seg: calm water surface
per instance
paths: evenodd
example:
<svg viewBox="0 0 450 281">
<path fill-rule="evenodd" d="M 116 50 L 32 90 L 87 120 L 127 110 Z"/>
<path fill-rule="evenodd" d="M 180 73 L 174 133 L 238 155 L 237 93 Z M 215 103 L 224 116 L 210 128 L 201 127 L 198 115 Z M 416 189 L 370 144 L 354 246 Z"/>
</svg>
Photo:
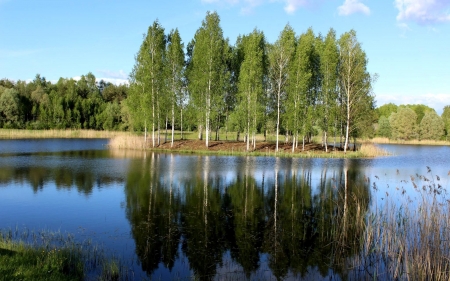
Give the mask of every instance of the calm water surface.
<svg viewBox="0 0 450 281">
<path fill-rule="evenodd" d="M 0 140 L 0 229 L 23 229 L 56 231 L 71 233 L 79 240 L 90 239 L 127 262 L 130 273 L 137 281 L 145 277 L 163 279 L 189 278 L 192 274 L 202 279 L 281 279 L 294 280 L 341 279 L 346 277 L 345 269 L 334 265 L 330 260 L 330 232 L 342 209 L 342 191 L 345 183 L 361 203 L 363 214 L 389 200 L 402 200 L 400 191 L 405 190 L 411 197 L 415 197 L 409 176 L 424 175 L 445 188 L 449 186 L 450 148 L 445 146 L 379 145 L 396 155 L 372 159 L 298 159 L 259 157 L 203 156 L 160 154 L 129 151 L 111 151 L 106 148 L 107 140 L 49 139 L 45 140 Z M 356 240 L 359 230 L 353 230 Z M 356 208 L 350 204 L 349 209 Z"/>
</svg>

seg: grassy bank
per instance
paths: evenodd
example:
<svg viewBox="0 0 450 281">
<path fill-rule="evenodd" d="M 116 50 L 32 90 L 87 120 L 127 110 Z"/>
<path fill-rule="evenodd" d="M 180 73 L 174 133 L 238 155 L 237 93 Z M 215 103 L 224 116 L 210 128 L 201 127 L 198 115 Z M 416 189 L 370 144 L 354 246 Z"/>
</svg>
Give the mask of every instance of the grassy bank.
<svg viewBox="0 0 450 281">
<path fill-rule="evenodd" d="M 42 138 L 111 138 L 119 136 L 130 136 L 133 134 L 129 132 L 111 131 L 81 130 L 83 129 L 77 130 L 72 129 L 62 130 L 32 130 L 10 129 L 0 129 L 0 139 L 19 139 Z"/>
<path fill-rule="evenodd" d="M 117 260 L 108 257 L 102 250 L 88 242 L 82 243 L 76 243 L 70 235 L 63 235 L 59 233 L 41 232 L 31 232 L 27 230 L 20 231 L 16 229 L 15 231 L 9 230 L 4 230 L 0 231 L 0 280 L 113 280 L 126 279 L 127 272 L 123 268 Z"/>
</svg>

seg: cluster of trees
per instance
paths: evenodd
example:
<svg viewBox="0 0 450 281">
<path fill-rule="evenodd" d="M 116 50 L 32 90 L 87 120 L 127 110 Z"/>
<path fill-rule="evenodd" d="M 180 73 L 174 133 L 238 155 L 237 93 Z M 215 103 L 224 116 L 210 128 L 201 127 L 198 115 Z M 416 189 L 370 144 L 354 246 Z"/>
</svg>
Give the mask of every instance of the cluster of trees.
<svg viewBox="0 0 450 281">
<path fill-rule="evenodd" d="M 60 78 L 57 83 L 52 83 L 38 74 L 32 82 L 21 81 L 15 82 L 5 79 L 0 80 L 0 127 L 7 128 L 52 129 L 81 128 L 86 129 L 109 130 L 126 129 L 128 125 L 126 121 L 121 102 L 127 98 L 128 86 L 124 85 L 117 86 L 103 81 L 97 82 L 95 77 L 91 72 L 86 75 L 82 75 L 79 80 Z"/>
<path fill-rule="evenodd" d="M 450 134 L 450 106 L 445 106 L 441 116 L 438 115 L 434 109 L 422 104 L 410 105 L 402 105 L 398 106 L 394 104 L 390 103 L 382 106 L 376 109 L 377 114 L 379 117 L 376 131 L 378 136 L 385 137 L 392 139 L 403 140 L 409 140 L 413 139 L 424 140 L 438 140 L 442 139 Z"/>
<path fill-rule="evenodd" d="M 322 132 L 325 146 L 329 134 L 344 136 L 346 149 L 350 137 L 365 135 L 374 117 L 374 99 L 371 85 L 374 79 L 367 71 L 368 60 L 353 30 L 338 37 L 332 28 L 325 37 L 315 34 L 311 28 L 298 37 L 288 24 L 281 32 L 276 42 L 272 44 L 267 42 L 262 31 L 255 29 L 252 33 L 238 37 L 234 47 L 223 36 L 218 14 L 208 12 L 192 40 L 187 44 L 186 53 L 177 28 L 166 35 L 164 29 L 157 20 L 151 25 L 135 58 L 135 65 L 130 76 L 130 86 L 127 104 L 131 126 L 136 130 L 143 130 L 147 139 L 147 129 L 152 130 L 152 145 L 156 146 L 161 141 L 158 134 L 163 126 L 172 128 L 172 143 L 174 128 L 190 127 L 198 130 L 200 140 L 204 131 L 206 147 L 211 138 L 219 139 L 219 129 L 237 132 L 237 140 L 243 134 L 249 151 L 255 144 L 257 133 L 275 133 L 278 147 L 278 135 L 283 134 L 292 141 L 292 149 L 296 148 L 300 139 L 304 142 L 318 131 Z"/>
<path fill-rule="evenodd" d="M 147 131 L 151 130 L 152 147 L 160 144 L 162 128 L 172 128 L 172 144 L 175 128 L 180 130 L 183 138 L 183 129 L 198 130 L 200 139 L 204 139 L 207 147 L 211 139 L 219 140 L 219 131 L 237 132 L 237 139 L 243 136 L 249 151 L 256 145 L 256 133 L 276 135 L 278 151 L 279 135 L 285 135 L 294 150 L 300 142 L 309 141 L 313 135 L 321 134 L 326 148 L 329 135 L 338 136 L 345 141 L 344 147 L 348 148 L 349 138 L 373 134 L 372 124 L 376 119 L 374 112 L 374 98 L 371 85 L 376 77 L 370 75 L 367 70 L 368 60 L 353 30 L 345 33 L 338 38 L 332 28 L 325 37 L 315 34 L 311 28 L 297 36 L 291 26 L 286 25 L 274 44 L 267 42 L 263 32 L 256 29 L 249 34 L 238 37 L 234 46 L 223 35 L 218 14 L 208 12 L 196 34 L 185 48 L 177 28 L 166 35 L 164 28 L 156 20 L 149 28 L 135 57 L 135 64 L 129 78 L 129 85 L 116 86 L 102 81 L 97 83 L 94 75 L 89 73 L 78 80 L 61 78 L 54 85 L 38 74 L 32 82 L 0 80 L 0 127 L 41 129 L 56 128 L 72 128 L 143 131 L 147 141 Z"/>
</svg>

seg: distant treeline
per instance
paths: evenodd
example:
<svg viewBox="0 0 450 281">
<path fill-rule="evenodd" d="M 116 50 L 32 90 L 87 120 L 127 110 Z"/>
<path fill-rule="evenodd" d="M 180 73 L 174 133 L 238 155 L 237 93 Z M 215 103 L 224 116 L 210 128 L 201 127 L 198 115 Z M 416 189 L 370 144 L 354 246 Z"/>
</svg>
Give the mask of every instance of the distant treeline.
<svg viewBox="0 0 450 281">
<path fill-rule="evenodd" d="M 69 128 L 78 129 L 113 130 L 127 129 L 128 125 L 125 121 L 121 103 L 127 98 L 128 86 L 124 85 L 117 86 L 103 81 L 97 82 L 93 74 L 89 73 L 85 76 L 81 76 L 79 80 L 60 78 L 55 85 L 38 74 L 32 82 L 19 81 L 15 83 L 6 79 L 0 80 L 0 127 L 7 128 L 48 129 L 65 129 Z"/>
<path fill-rule="evenodd" d="M 441 116 L 438 115 L 434 109 L 422 104 L 408 105 L 402 105 L 398 106 L 394 104 L 390 103 L 379 107 L 376 111 L 378 118 L 378 122 L 375 126 L 377 136 L 398 140 L 409 140 L 413 139 L 424 140 L 439 140 L 444 139 L 450 135 L 450 106 L 445 106 Z"/>
</svg>

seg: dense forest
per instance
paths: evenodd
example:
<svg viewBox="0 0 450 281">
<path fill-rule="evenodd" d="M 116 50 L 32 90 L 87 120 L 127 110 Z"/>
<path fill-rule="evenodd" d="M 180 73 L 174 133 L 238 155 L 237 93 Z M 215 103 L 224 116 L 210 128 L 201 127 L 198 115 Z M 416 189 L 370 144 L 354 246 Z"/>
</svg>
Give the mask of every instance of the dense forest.
<svg viewBox="0 0 450 281">
<path fill-rule="evenodd" d="M 413 139 L 424 140 L 441 140 L 448 137 L 450 132 L 450 106 L 444 106 L 442 116 L 438 115 L 434 109 L 422 104 L 408 105 L 402 105 L 398 106 L 394 104 L 390 103 L 381 106 L 375 110 L 378 117 L 378 122 L 373 126 L 375 127 L 377 136 L 384 137 L 396 140 L 409 140 Z"/>
<path fill-rule="evenodd" d="M 204 140 L 207 147 L 210 140 L 218 140 L 221 132 L 233 132 L 236 139 L 246 141 L 248 151 L 255 146 L 256 134 L 271 134 L 276 136 L 277 148 L 280 134 L 291 143 L 293 149 L 319 135 L 325 144 L 330 136 L 343 141 L 346 148 L 351 137 L 372 137 L 376 135 L 397 139 L 419 138 L 424 139 L 440 139 L 448 132 L 450 121 L 450 108 L 446 107 L 443 116 L 439 117 L 433 110 L 422 105 L 406 106 L 385 105 L 375 110 L 375 98 L 371 87 L 377 77 L 367 72 L 368 59 L 357 39 L 356 32 L 352 30 L 343 34 L 338 38 L 334 30 L 330 29 L 326 36 L 315 34 L 312 28 L 297 36 L 291 25 L 286 25 L 274 43 L 267 42 L 263 32 L 256 29 L 249 34 L 239 36 L 233 46 L 223 35 L 218 14 L 208 12 L 192 40 L 185 46 L 177 29 L 166 32 L 157 20 L 149 28 L 135 57 L 135 64 L 129 78 L 129 84 L 116 85 L 97 80 L 91 72 L 77 80 L 61 78 L 54 84 L 37 74 L 33 81 L 11 81 L 7 79 L 0 80 L 0 128 L 48 129 L 52 128 L 63 129 L 130 130 L 144 133 L 145 139 L 149 138 L 153 147 L 161 143 L 160 131 L 164 129 L 172 129 L 172 143 L 175 130 L 184 131 L 198 131 L 198 138 Z"/>
</svg>

